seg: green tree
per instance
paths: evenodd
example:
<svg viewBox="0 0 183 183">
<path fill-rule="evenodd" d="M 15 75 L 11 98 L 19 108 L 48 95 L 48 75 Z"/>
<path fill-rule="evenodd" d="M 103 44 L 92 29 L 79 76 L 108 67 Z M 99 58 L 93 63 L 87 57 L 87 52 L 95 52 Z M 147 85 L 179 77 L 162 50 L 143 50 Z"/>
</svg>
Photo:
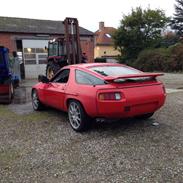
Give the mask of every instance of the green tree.
<svg viewBox="0 0 183 183">
<path fill-rule="evenodd" d="M 160 42 L 162 29 L 163 29 L 168 21 L 168 19 L 163 11 L 158 9 L 156 10 L 152 10 L 150 9 L 144 10 L 140 7 L 137 8 L 132 10 L 131 14 L 123 16 L 120 26 L 114 34 L 113 36 L 115 48 L 119 50 L 121 53 L 121 59 L 125 62 L 129 61 L 134 60 L 136 59 L 140 51 L 141 51 L 146 48 L 153 47 L 154 47 Z"/>
<path fill-rule="evenodd" d="M 183 34 L 183 0 L 176 0 L 177 5 L 176 3 L 175 8 L 175 12 L 171 25 L 172 29 L 176 30 L 177 34 L 180 36 L 182 36 Z"/>
</svg>

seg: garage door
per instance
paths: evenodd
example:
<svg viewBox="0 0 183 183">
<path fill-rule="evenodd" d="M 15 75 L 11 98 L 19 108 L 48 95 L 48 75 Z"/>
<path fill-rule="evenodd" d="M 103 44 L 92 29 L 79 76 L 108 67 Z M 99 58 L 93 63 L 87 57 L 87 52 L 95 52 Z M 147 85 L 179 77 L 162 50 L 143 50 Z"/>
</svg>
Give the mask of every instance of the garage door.
<svg viewBox="0 0 183 183">
<path fill-rule="evenodd" d="M 37 78 L 39 74 L 45 74 L 46 67 L 47 51 L 46 49 L 45 51 L 45 46 L 49 45 L 48 44 L 48 40 L 24 40 L 22 41 L 23 45 L 23 53 L 25 69 L 25 77 L 28 78 Z"/>
</svg>

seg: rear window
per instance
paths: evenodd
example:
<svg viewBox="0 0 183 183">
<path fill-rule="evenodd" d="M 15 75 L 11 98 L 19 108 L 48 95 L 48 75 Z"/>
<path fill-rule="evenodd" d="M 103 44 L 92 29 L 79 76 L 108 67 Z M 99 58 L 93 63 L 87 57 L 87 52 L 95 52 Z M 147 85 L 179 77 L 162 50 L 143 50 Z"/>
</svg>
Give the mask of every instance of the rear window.
<svg viewBox="0 0 183 183">
<path fill-rule="evenodd" d="M 137 74 L 142 72 L 137 70 L 136 70 L 132 68 L 125 67 L 119 66 L 100 66 L 98 67 L 93 67 L 89 69 L 93 71 L 94 71 L 104 76 L 116 76 L 130 74 Z"/>
<path fill-rule="evenodd" d="M 76 70 L 76 82 L 80 84 L 91 85 L 104 85 L 105 83 L 105 81 L 98 78 L 88 73 L 78 70 Z"/>
</svg>

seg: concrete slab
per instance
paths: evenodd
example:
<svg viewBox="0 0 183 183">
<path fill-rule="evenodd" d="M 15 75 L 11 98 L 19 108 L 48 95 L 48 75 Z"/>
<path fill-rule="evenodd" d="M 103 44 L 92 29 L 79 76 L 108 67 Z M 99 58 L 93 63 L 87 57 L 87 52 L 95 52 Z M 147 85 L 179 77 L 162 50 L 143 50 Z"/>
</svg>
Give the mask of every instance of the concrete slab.
<svg viewBox="0 0 183 183">
<path fill-rule="evenodd" d="M 179 92 L 183 92 L 183 89 L 174 89 L 166 88 L 166 92 L 167 94 Z"/>
</svg>

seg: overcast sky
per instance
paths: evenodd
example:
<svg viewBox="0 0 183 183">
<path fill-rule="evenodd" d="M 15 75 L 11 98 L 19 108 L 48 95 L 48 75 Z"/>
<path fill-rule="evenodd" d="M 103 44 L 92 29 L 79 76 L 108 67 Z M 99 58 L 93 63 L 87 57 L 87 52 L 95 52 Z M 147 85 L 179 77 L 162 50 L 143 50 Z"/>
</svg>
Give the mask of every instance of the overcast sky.
<svg viewBox="0 0 183 183">
<path fill-rule="evenodd" d="M 165 11 L 167 16 L 172 16 L 174 12 L 174 8 L 175 0 L 115 0 L 111 1 L 107 0 L 48 0 L 3 0 L 0 4 L 0 16 L 19 17 L 40 19 L 59 20 L 64 20 L 65 17 L 74 17 L 78 18 L 80 26 L 81 26 L 95 32 L 98 28 L 98 21 L 105 21 L 105 26 L 109 26 L 118 27 L 123 14 L 127 14 L 130 13 L 131 9 L 140 6 L 143 8 L 149 7 L 153 9 L 159 8 Z"/>
</svg>

